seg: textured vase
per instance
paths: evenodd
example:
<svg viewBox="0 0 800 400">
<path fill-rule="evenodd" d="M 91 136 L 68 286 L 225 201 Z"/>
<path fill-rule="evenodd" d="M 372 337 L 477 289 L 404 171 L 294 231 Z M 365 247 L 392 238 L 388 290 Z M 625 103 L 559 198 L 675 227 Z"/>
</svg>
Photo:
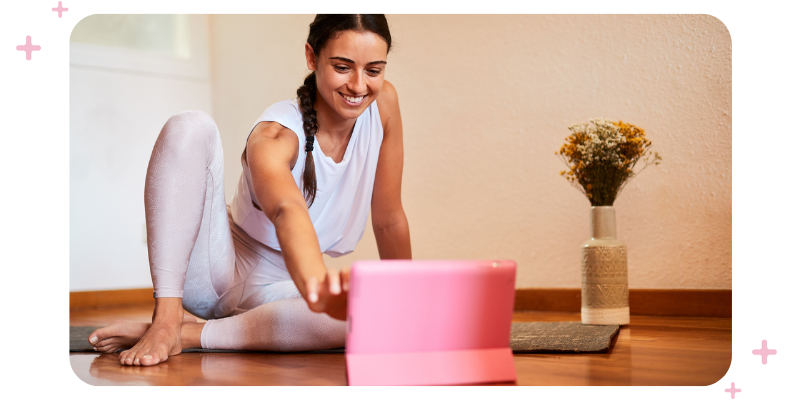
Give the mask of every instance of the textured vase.
<svg viewBox="0 0 800 400">
<path fill-rule="evenodd" d="M 583 324 L 606 325 L 617 324 L 622 325 L 630 323 L 630 313 L 628 299 L 627 249 L 624 243 L 616 239 L 616 228 L 614 207 L 610 206 L 597 206 L 591 208 L 591 239 L 585 242 L 582 247 L 582 264 L 581 319 Z"/>
</svg>

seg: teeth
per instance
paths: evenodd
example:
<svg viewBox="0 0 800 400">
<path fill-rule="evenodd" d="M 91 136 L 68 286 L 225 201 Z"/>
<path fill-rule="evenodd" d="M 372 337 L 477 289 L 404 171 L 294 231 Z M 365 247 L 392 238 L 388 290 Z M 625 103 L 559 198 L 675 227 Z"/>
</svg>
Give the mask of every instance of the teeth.
<svg viewBox="0 0 800 400">
<path fill-rule="evenodd" d="M 364 96 L 357 97 L 353 97 L 345 95 L 342 96 L 347 100 L 347 101 L 352 103 L 356 103 L 360 102 L 363 98 Z"/>
</svg>

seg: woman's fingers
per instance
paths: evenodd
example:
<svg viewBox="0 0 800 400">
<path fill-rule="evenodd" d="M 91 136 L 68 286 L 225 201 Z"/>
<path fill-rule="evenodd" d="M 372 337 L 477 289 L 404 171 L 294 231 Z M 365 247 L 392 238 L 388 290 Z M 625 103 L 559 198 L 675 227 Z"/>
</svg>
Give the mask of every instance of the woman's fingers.
<svg viewBox="0 0 800 400">
<path fill-rule="evenodd" d="M 308 278 L 306 286 L 307 292 L 308 301 L 311 303 L 316 303 L 319 299 L 319 291 L 317 278 L 313 276 Z"/>
<path fill-rule="evenodd" d="M 349 266 L 345 266 L 341 271 L 341 283 L 343 291 L 349 291 L 350 272 L 350 268 Z"/>
<path fill-rule="evenodd" d="M 330 301 L 331 294 L 329 287 L 330 285 L 328 276 L 326 275 L 323 282 L 321 282 L 315 277 L 309 277 L 306 282 L 307 297 L 307 301 L 310 309 L 315 312 L 324 312 Z"/>
<path fill-rule="evenodd" d="M 329 270 L 328 273 L 327 278 L 329 285 L 329 292 L 333 295 L 337 295 L 341 293 L 341 289 L 339 276 L 339 272 L 334 270 Z"/>
<path fill-rule="evenodd" d="M 349 290 L 349 268 L 345 268 L 340 271 L 334 270 L 328 270 L 322 283 L 315 277 L 309 277 L 306 281 L 306 286 L 307 300 L 310 310 L 317 312 L 324 312 L 328 313 L 341 311 L 342 304 L 346 304 L 347 291 Z M 343 319 L 344 317 L 338 318 Z"/>
</svg>

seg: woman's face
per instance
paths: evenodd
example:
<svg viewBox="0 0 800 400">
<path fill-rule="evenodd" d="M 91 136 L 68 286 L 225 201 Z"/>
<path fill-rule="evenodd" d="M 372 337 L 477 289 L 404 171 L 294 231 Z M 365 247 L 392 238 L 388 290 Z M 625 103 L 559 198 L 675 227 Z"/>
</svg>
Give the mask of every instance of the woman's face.
<svg viewBox="0 0 800 400">
<path fill-rule="evenodd" d="M 309 69 L 316 71 L 318 94 L 334 113 L 345 119 L 356 119 L 377 98 L 383 84 L 387 52 L 387 43 L 377 34 L 370 32 L 342 31 L 334 38 L 328 40 L 318 56 L 314 55 L 310 45 L 306 44 L 306 56 Z"/>
</svg>

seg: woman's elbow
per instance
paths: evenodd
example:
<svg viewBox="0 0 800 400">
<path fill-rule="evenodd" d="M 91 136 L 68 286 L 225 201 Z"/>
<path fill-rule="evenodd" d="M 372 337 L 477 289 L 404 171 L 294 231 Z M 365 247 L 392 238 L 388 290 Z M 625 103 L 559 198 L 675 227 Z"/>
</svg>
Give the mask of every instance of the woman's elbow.
<svg viewBox="0 0 800 400">
<path fill-rule="evenodd" d="M 267 218 L 272 222 L 275 227 L 279 226 L 281 221 L 286 219 L 287 216 L 298 212 L 302 212 L 306 210 L 305 204 L 299 204 L 294 201 L 284 201 L 277 204 L 269 209 L 265 211 Z"/>
<path fill-rule="evenodd" d="M 406 215 L 402 209 L 398 211 L 390 214 L 377 217 L 373 216 L 372 224 L 373 226 L 373 230 L 381 232 L 398 229 L 407 229 L 408 225 Z"/>
</svg>

